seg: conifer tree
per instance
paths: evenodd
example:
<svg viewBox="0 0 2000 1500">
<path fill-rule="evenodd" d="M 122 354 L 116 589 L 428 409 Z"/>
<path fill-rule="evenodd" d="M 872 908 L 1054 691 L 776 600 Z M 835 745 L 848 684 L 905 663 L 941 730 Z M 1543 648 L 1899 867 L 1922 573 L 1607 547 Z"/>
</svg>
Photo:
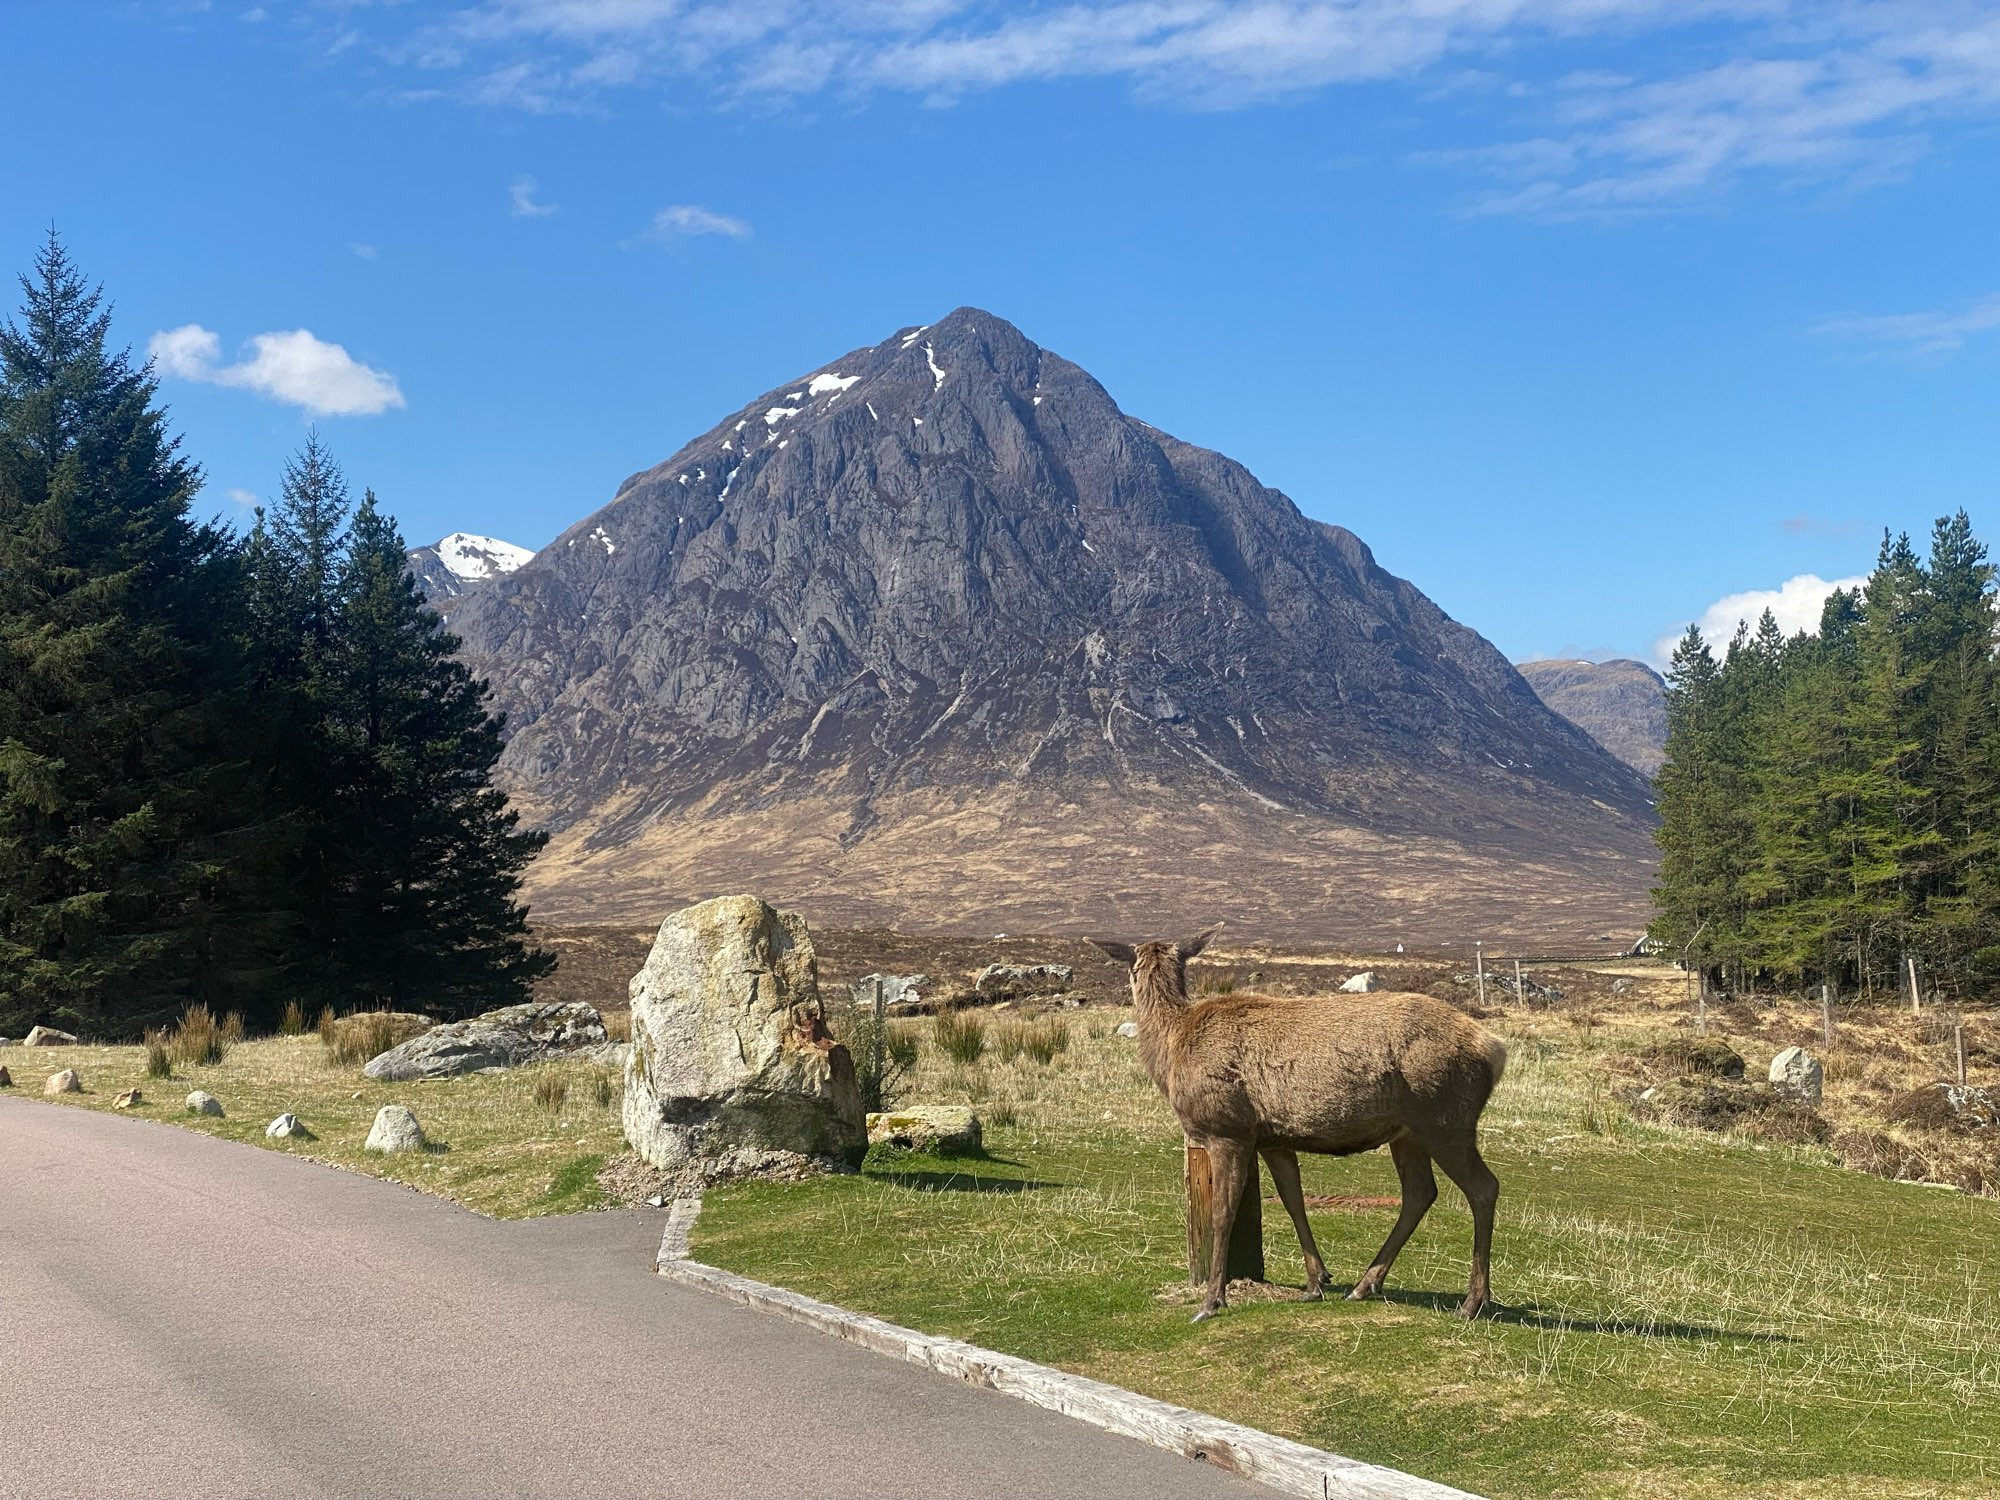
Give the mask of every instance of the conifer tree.
<svg viewBox="0 0 2000 1500">
<path fill-rule="evenodd" d="M 1687 953 L 1691 962 L 1706 968 L 1722 951 L 1717 930 L 1736 898 L 1731 872 L 1731 790 L 1735 777 L 1724 756 L 1727 744 L 1721 670 L 1697 626 L 1690 626 L 1675 650 L 1667 677 L 1668 734 L 1663 763 L 1656 777 L 1661 870 L 1654 896 L 1660 912 L 1652 931 L 1673 953 Z"/>
<path fill-rule="evenodd" d="M 404 542 L 369 492 L 356 515 L 339 587 L 338 646 L 328 698 L 338 774 L 337 842 L 345 865 L 339 967 L 359 999 L 457 1016 L 527 999 L 531 981 L 553 968 L 554 958 L 528 942 L 525 909 L 516 900 L 522 872 L 547 837 L 518 827 L 518 816 L 490 780 L 501 749 L 501 723 L 485 709 L 486 688 L 454 656 L 458 643 L 423 601 L 409 573 Z"/>
<path fill-rule="evenodd" d="M 0 1023 L 49 1018 L 104 1035 L 131 1031 L 197 1000 L 230 1007 L 255 994 L 274 934 L 258 889 L 270 831 L 244 723 L 254 723 L 240 646 L 239 579 L 227 536 L 189 516 L 200 473 L 167 432 L 150 371 L 109 346 L 109 316 L 53 234 L 27 277 L 19 322 L 0 327 Z"/>
</svg>

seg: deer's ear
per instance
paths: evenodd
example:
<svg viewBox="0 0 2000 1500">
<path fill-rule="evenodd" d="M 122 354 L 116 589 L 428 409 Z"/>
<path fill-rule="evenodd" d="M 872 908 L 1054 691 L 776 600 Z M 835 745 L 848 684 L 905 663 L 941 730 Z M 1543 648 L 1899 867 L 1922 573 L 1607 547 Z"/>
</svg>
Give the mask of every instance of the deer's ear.
<svg viewBox="0 0 2000 1500">
<path fill-rule="evenodd" d="M 1136 964 L 1137 951 L 1132 945 L 1112 940 L 1102 940 L 1093 938 L 1087 940 L 1114 960 L 1129 967 Z"/>
<path fill-rule="evenodd" d="M 1184 940 L 1176 945 L 1176 951 L 1183 960 L 1191 959 L 1202 953 L 1223 925 L 1217 923 L 1193 938 Z"/>
</svg>

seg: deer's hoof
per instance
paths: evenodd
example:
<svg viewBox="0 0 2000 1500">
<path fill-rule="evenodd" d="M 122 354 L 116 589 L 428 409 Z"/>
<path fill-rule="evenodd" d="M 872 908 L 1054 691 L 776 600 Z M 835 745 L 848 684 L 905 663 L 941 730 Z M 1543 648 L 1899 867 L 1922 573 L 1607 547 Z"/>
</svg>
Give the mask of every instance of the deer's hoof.
<svg viewBox="0 0 2000 1500">
<path fill-rule="evenodd" d="M 1456 1309 L 1455 1316 L 1464 1321 L 1474 1321 L 1491 1306 L 1490 1299 L 1482 1298 L 1477 1299 L 1469 1297 Z"/>
<path fill-rule="evenodd" d="M 1301 1300 L 1307 1302 L 1317 1302 L 1323 1299 L 1323 1287 L 1315 1285 L 1308 1285 L 1304 1292 Z"/>
<path fill-rule="evenodd" d="M 1346 1300 L 1357 1301 L 1372 1300 L 1379 1292 L 1379 1285 L 1364 1281 L 1355 1286 L 1348 1294 Z"/>
<path fill-rule="evenodd" d="M 1221 1306 L 1205 1306 L 1191 1318 L 1191 1324 L 1199 1324 L 1212 1319 L 1218 1315 L 1222 1310 Z"/>
</svg>

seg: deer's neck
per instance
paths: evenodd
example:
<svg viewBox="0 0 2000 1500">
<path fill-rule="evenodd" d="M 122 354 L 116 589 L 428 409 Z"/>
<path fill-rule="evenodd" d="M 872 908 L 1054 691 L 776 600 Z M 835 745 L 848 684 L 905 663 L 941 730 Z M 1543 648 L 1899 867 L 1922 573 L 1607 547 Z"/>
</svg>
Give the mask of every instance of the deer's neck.
<svg viewBox="0 0 2000 1500">
<path fill-rule="evenodd" d="M 1134 972 L 1132 986 L 1142 1065 L 1155 1084 L 1165 1090 L 1173 1037 L 1189 1007 L 1184 978 L 1177 964 L 1163 961 L 1144 964 Z"/>
</svg>

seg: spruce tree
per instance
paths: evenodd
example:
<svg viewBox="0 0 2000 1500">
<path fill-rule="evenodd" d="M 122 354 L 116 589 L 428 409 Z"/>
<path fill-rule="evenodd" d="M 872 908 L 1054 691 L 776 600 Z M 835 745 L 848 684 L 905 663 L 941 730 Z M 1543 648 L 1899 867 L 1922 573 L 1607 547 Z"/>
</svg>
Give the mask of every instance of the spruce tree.
<svg viewBox="0 0 2000 1500">
<path fill-rule="evenodd" d="M 1730 840 L 1735 837 L 1732 798 L 1736 779 L 1726 759 L 1727 737 L 1721 668 L 1697 627 L 1691 625 L 1675 650 L 1667 677 L 1668 734 L 1663 763 L 1656 777 L 1661 867 L 1654 895 L 1659 913 L 1651 931 L 1670 951 L 1705 969 L 1725 952 L 1718 925 L 1726 923 L 1739 898 Z"/>
<path fill-rule="evenodd" d="M 109 315 L 53 234 L 27 277 L 19 322 L 0 327 L 0 1023 L 53 1019 L 99 1034 L 130 1032 L 197 1000 L 228 1007 L 256 998 L 276 935 L 259 891 L 271 830 L 248 726 L 256 721 L 240 646 L 239 579 L 227 534 L 189 515 L 201 475 L 167 431 L 150 371 L 109 346 Z"/>
<path fill-rule="evenodd" d="M 523 869 L 547 840 L 544 833 L 525 831 L 490 777 L 501 750 L 501 724 L 485 707 L 486 689 L 454 656 L 458 642 L 423 601 L 409 573 L 404 541 L 368 492 L 356 516 L 339 587 L 339 625 L 327 707 L 338 769 L 335 833 L 344 868 L 338 967 L 359 1000 L 458 1016 L 527 999 L 532 981 L 554 967 L 554 956 L 535 949 L 527 937 L 526 910 L 516 900 Z"/>
</svg>

